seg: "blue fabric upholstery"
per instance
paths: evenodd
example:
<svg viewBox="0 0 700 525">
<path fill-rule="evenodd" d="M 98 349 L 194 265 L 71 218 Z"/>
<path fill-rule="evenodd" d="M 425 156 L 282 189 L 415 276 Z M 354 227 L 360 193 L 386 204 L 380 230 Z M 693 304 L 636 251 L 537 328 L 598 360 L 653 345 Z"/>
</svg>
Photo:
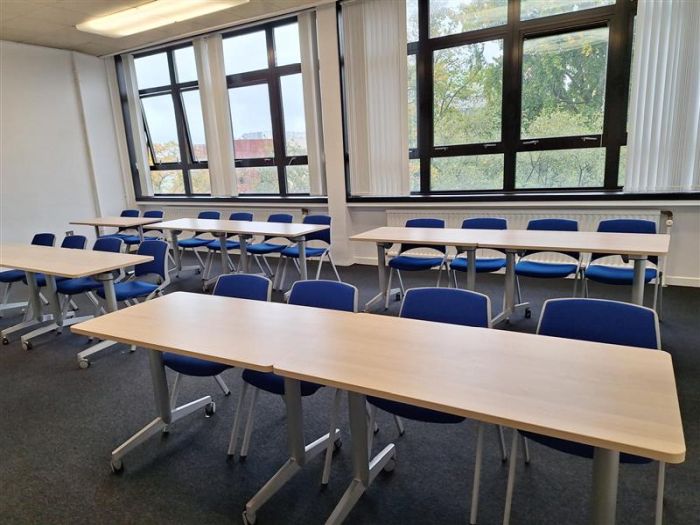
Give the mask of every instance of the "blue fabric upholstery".
<svg viewBox="0 0 700 525">
<path fill-rule="evenodd" d="M 62 242 L 61 247 L 71 249 L 84 249 L 86 245 L 87 241 L 86 237 L 82 235 L 71 235 L 65 237 Z"/>
<path fill-rule="evenodd" d="M 204 239 L 196 237 L 192 237 L 187 239 L 178 240 L 178 246 L 185 248 L 194 248 L 206 246 L 212 239 Z"/>
<path fill-rule="evenodd" d="M 637 219 L 614 219 L 608 220 L 600 221 L 597 231 L 605 233 L 627 233 L 650 234 L 656 234 L 656 224 L 652 221 Z M 610 256 L 611 254 L 594 253 L 591 257 L 591 261 L 604 257 Z M 651 256 L 647 259 L 654 264 L 658 264 L 658 257 Z M 613 282 L 602 280 L 602 282 L 606 282 L 610 284 L 631 284 L 631 281 L 627 282 Z M 590 278 L 594 280 L 599 280 L 594 277 Z"/>
<path fill-rule="evenodd" d="M 652 310 L 641 306 L 614 301 L 590 299 L 573 299 L 551 299 L 545 303 L 538 329 L 538 334 L 558 337 L 654 349 L 658 349 L 658 327 L 656 315 Z M 529 432 L 520 432 L 527 438 L 546 446 L 565 453 L 586 458 L 593 458 L 594 447 Z M 649 463 L 650 459 L 628 454 L 620 454 L 621 463 Z"/>
<path fill-rule="evenodd" d="M 357 302 L 357 289 L 353 286 L 346 283 L 326 280 L 308 280 L 295 282 L 291 288 L 288 303 L 290 304 L 320 308 L 352 312 L 355 311 Z"/>
<path fill-rule="evenodd" d="M 327 215 L 322 215 L 308 215 L 304 217 L 303 224 L 318 225 L 331 225 L 331 217 Z M 331 228 L 326 228 L 328 229 L 306 235 L 306 241 L 318 240 L 324 242 L 329 245 L 331 244 Z"/>
<path fill-rule="evenodd" d="M 110 237 L 110 238 L 101 237 L 95 241 L 93 246 L 93 250 L 114 253 L 118 253 L 121 251 L 122 241 L 121 239 L 117 238 Z"/>
<path fill-rule="evenodd" d="M 420 228 L 434 228 L 438 229 L 446 227 L 443 219 L 427 218 L 416 218 L 414 219 L 410 219 L 406 221 L 405 226 L 411 228 L 411 227 Z M 447 249 L 446 246 L 423 245 L 415 244 L 402 244 L 399 249 L 400 254 L 406 251 L 418 248 L 427 248 L 445 253 Z"/>
<path fill-rule="evenodd" d="M 51 233 L 40 233 L 34 235 L 30 244 L 40 246 L 54 246 L 55 240 L 55 235 Z"/>
<path fill-rule="evenodd" d="M 167 277 L 167 261 L 168 245 L 165 241 L 159 240 L 146 240 L 139 245 L 137 253 L 139 255 L 153 256 L 154 260 L 150 262 L 138 264 L 134 266 L 134 276 L 137 277 L 152 274 L 159 275 L 164 281 Z"/>
<path fill-rule="evenodd" d="M 443 261 L 443 257 L 430 258 L 405 255 L 400 255 L 393 258 L 388 263 L 389 267 L 400 270 L 411 271 L 428 270 L 432 268 L 440 266 Z"/>
<path fill-rule="evenodd" d="M 307 258 L 312 257 L 319 257 L 324 254 L 327 250 L 327 248 L 312 247 L 306 246 L 305 249 L 305 254 Z M 285 247 L 281 250 L 281 254 L 287 257 L 298 258 L 300 255 L 300 251 L 298 246 L 294 245 L 294 246 Z"/>
<path fill-rule="evenodd" d="M 577 268 L 577 264 L 571 263 L 547 263 L 525 260 L 520 260 L 515 266 L 516 275 L 520 275 L 529 277 L 544 278 L 562 278 L 576 273 Z"/>
<path fill-rule="evenodd" d="M 506 266 L 506 258 L 476 258 L 475 271 L 478 273 L 484 273 L 495 272 Z M 450 266 L 453 270 L 464 272 L 466 272 L 468 268 L 468 259 L 465 257 L 458 257 L 453 260 Z"/>
<path fill-rule="evenodd" d="M 268 217 L 267 222 L 274 223 L 293 223 L 293 216 L 290 214 L 280 213 L 275 214 L 270 214 Z M 263 238 L 263 242 L 258 244 L 262 245 L 269 244 L 265 242 L 275 237 L 267 236 Z M 260 253 L 250 252 L 259 255 L 263 255 L 267 253 L 274 253 L 270 251 L 266 251 L 264 252 L 258 252 Z M 251 246 L 256 246 L 255 244 Z M 262 248 L 263 250 L 266 248 Z M 282 246 L 285 247 L 286 245 Z M 276 251 L 282 251 L 281 250 Z"/>
<path fill-rule="evenodd" d="M 120 217 L 136 218 L 140 216 L 140 210 L 136 209 L 125 209 L 120 213 Z M 116 233 L 115 235 L 120 238 L 128 237 L 128 235 Z M 131 228 L 118 228 L 118 233 L 123 231 L 133 229 Z"/>
<path fill-rule="evenodd" d="M 12 283 L 22 281 L 25 277 L 25 272 L 21 270 L 12 269 L 14 270 L 8 270 L 0 272 L 0 282 L 7 283 Z"/>
<path fill-rule="evenodd" d="M 245 369 L 242 374 L 242 379 L 246 382 L 262 390 L 278 395 L 284 395 L 285 391 L 284 386 L 284 378 L 273 373 L 267 373 Z M 308 396 L 313 394 L 320 389 L 323 385 L 302 381 L 300 383 L 302 397 Z"/>
<path fill-rule="evenodd" d="M 130 246 L 139 244 L 141 242 L 139 236 L 135 235 L 121 235 L 115 236 L 117 235 L 114 236 L 119 238 L 123 241 L 125 245 Z M 151 237 L 152 240 L 156 237 Z M 143 239 L 146 239 L 145 235 Z"/>
<path fill-rule="evenodd" d="M 578 222 L 574 220 L 555 218 L 550 218 L 546 219 L 539 219 L 528 221 L 527 230 L 544 231 L 578 231 Z M 578 252 L 558 252 L 569 256 L 575 259 L 579 259 L 580 255 Z M 538 253 L 538 251 L 526 251 L 524 255 L 526 256 L 534 253 Z"/>
<path fill-rule="evenodd" d="M 251 274 L 228 274 L 220 276 L 217 280 L 213 291 L 213 295 L 255 300 L 265 301 L 269 300 L 272 284 L 268 278 L 263 276 Z"/>
<path fill-rule="evenodd" d="M 248 253 L 255 255 L 263 255 L 273 253 L 281 252 L 288 246 L 267 242 L 263 242 L 247 245 L 247 249 Z"/>
<path fill-rule="evenodd" d="M 202 219 L 207 219 L 216 220 L 220 219 L 220 213 L 221 212 L 208 210 L 209 211 L 203 211 L 199 213 L 197 218 Z"/>
<path fill-rule="evenodd" d="M 116 300 L 119 301 L 147 296 L 158 288 L 158 284 L 135 280 L 134 280 L 114 284 Z M 101 298 L 105 298 L 104 289 L 102 288 L 97 291 L 97 293 Z"/>
<path fill-rule="evenodd" d="M 213 362 L 177 354 L 171 353 L 163 353 L 163 364 L 169 368 L 179 373 L 191 376 L 205 377 L 216 376 L 231 367 L 227 365 Z"/>
<path fill-rule="evenodd" d="M 405 418 L 429 423 L 450 424 L 458 423 L 462 422 L 466 418 L 433 410 L 393 401 L 388 400 L 371 396 L 367 396 L 367 401 L 373 405 L 385 411 L 399 416 Z"/>
<path fill-rule="evenodd" d="M 79 278 L 66 279 L 57 282 L 57 289 L 59 293 L 67 295 L 75 295 L 102 288 L 102 284 L 98 281 L 91 277 L 81 277 Z"/>
<path fill-rule="evenodd" d="M 229 220 L 236 221 L 249 221 L 247 222 L 253 221 L 253 214 L 249 212 L 234 212 L 229 215 Z"/>
<path fill-rule="evenodd" d="M 608 284 L 619 285 L 633 285 L 634 270 L 630 268 L 614 267 L 602 265 L 590 265 L 585 271 L 585 277 L 592 280 Z M 647 283 L 656 277 L 658 271 L 653 268 L 646 268 L 644 280 Z"/>
<path fill-rule="evenodd" d="M 221 243 L 220 239 L 216 239 L 208 242 L 206 245 L 207 248 L 214 251 L 219 251 L 221 248 Z M 225 244 L 227 250 L 231 250 L 240 248 L 240 242 L 227 240 Z"/>
<path fill-rule="evenodd" d="M 22 281 L 26 282 L 25 272 L 21 270 L 8 270 L 0 272 L 0 282 L 5 283 L 12 283 Z M 33 236 L 31 243 L 32 245 L 41 246 L 53 246 L 55 241 L 55 235 L 51 233 L 38 233 Z"/>
<path fill-rule="evenodd" d="M 463 289 L 449 288 L 427 287 L 407 290 L 400 312 L 400 317 L 452 324 L 488 328 L 490 321 L 490 306 L 488 296 Z"/>
<path fill-rule="evenodd" d="M 479 229 L 502 230 L 507 229 L 507 220 L 504 218 L 497 218 L 485 217 L 483 218 L 472 218 L 464 220 L 461 227 L 464 229 Z"/>
</svg>

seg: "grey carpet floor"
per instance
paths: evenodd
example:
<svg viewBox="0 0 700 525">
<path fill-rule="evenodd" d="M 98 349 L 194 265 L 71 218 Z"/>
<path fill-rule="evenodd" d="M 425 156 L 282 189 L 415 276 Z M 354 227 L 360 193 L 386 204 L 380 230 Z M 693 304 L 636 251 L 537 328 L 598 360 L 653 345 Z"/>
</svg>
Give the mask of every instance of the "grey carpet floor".
<svg viewBox="0 0 700 525">
<path fill-rule="evenodd" d="M 0 349 L 0 523 L 82 524 L 107 523 L 240 524 L 243 506 L 287 458 L 284 401 L 272 395 L 260 394 L 251 450 L 245 463 L 227 461 L 226 451 L 240 385 L 236 369 L 223 374 L 233 393 L 226 398 L 210 378 L 185 378 L 179 400 L 183 401 L 211 393 L 215 398 L 218 411 L 211 419 L 196 414 L 176 423 L 168 437 L 156 437 L 126 457 L 122 475 L 112 475 L 108 465 L 110 451 L 152 419 L 154 412 L 146 350 L 130 353 L 123 344 L 96 356 L 89 370 L 78 370 L 75 354 L 87 345 L 87 339 L 67 332 L 59 336 L 48 334 L 37 340 L 32 351 L 22 351 L 17 337 Z M 399 438 L 390 416 L 380 414 L 374 450 L 390 442 L 396 442 L 398 462 L 394 473 L 381 473 L 350 515 L 348 524 L 454 524 L 468 522 L 476 427 L 473 422 L 438 426 L 406 421 L 406 434 Z M 686 463 L 668 467 L 664 524 L 700 524 L 700 349 L 700 289 L 666 288 L 662 332 L 663 348 L 673 355 L 688 453 Z M 512 516 L 513 524 L 587 523 L 592 463 L 531 444 L 532 463 L 527 467 L 519 461 Z M 323 524 L 351 480 L 352 470 L 345 402 L 340 421 L 345 444 L 334 457 L 331 483 L 324 491 L 320 487 L 322 459 L 314 460 L 258 512 L 258 524 Z M 653 524 L 656 465 L 621 466 L 618 500 L 618 524 Z M 495 429 L 486 433 L 479 520 L 483 525 L 501 522 L 508 466 L 500 461 Z M 571 282 L 523 280 L 523 295 L 534 304 L 532 320 L 518 316 L 499 329 L 533 332 L 544 299 L 571 295 Z M 331 393 L 324 389 L 304 401 L 305 432 L 308 442 L 325 432 Z M 361 305 L 377 292 L 376 268 L 364 266 L 340 268 L 342 279 L 359 287 Z M 477 289 L 490 295 L 494 312 L 500 311 L 503 279 L 500 275 L 478 276 Z M 591 285 L 591 296 L 626 299 L 628 288 Z M 174 279 L 171 290 L 201 291 L 198 277 Z M 407 287 L 435 284 L 433 273 L 406 276 Z M 16 323 L 17 317 L 0 318 L 0 328 Z M 397 315 L 399 303 L 394 303 L 386 314 Z"/>
</svg>

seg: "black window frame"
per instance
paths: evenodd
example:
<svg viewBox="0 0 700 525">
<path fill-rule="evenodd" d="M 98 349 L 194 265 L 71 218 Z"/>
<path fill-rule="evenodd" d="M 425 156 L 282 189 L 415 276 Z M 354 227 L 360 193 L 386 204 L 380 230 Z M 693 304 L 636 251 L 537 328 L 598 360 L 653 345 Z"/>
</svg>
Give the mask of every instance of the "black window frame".
<svg viewBox="0 0 700 525">
<path fill-rule="evenodd" d="M 621 193 L 618 178 L 621 147 L 627 144 L 627 117 L 633 36 L 633 26 L 637 8 L 637 0 L 618 0 L 610 5 L 520 21 L 521 0 L 507 0 L 507 21 L 504 25 L 430 38 L 429 34 L 430 12 L 430 0 L 418 0 L 418 40 L 407 44 L 407 55 L 416 55 L 417 123 L 417 148 L 408 148 L 409 159 L 420 159 L 420 190 L 411 192 L 411 197 L 398 197 L 398 200 L 412 200 L 418 197 L 433 198 L 441 196 L 452 199 L 461 197 L 491 196 L 497 199 L 518 195 L 533 195 L 580 194 Z M 521 139 L 521 121 L 523 44 L 525 39 L 572 32 L 604 26 L 609 27 L 609 33 L 603 113 L 603 128 L 601 133 L 575 136 Z M 503 74 L 501 116 L 501 141 L 495 142 L 442 146 L 434 147 L 433 96 L 433 53 L 438 50 L 498 39 L 503 39 Z M 516 188 L 516 156 L 518 152 L 533 151 L 553 151 L 574 148 L 604 148 L 605 162 L 602 187 Z M 495 153 L 503 154 L 504 168 L 502 188 L 490 190 L 446 190 L 432 191 L 430 187 L 431 159 L 441 157 L 454 157 Z M 346 191 L 349 201 L 361 201 L 369 198 L 353 195 L 349 175 L 349 157 L 346 140 L 345 163 Z M 344 74 L 342 40 L 339 36 L 341 78 Z M 339 35 L 342 35 L 342 8 L 338 6 Z M 347 109 L 347 102 L 343 92 L 343 116 Z"/>
<path fill-rule="evenodd" d="M 235 158 L 235 168 L 262 167 L 277 167 L 278 193 L 249 193 L 239 194 L 248 197 L 268 197 L 272 196 L 287 197 L 309 197 L 311 193 L 288 193 L 286 166 L 304 165 L 308 166 L 308 148 L 307 155 L 287 155 L 286 148 L 286 140 L 281 83 L 281 77 L 296 74 L 302 74 L 301 62 L 279 66 L 276 65 L 276 53 L 274 43 L 274 28 L 297 23 L 299 19 L 295 16 L 257 25 L 244 29 L 227 32 L 222 34 L 223 39 L 264 31 L 266 40 L 267 54 L 267 68 L 258 70 L 226 75 L 227 90 L 235 88 L 266 84 L 268 88 L 274 156 L 268 157 L 241 159 Z"/>
<path fill-rule="evenodd" d="M 143 89 L 138 89 L 139 107 L 144 125 L 147 147 L 152 161 L 149 166 L 150 171 L 163 171 L 178 170 L 183 172 L 184 193 L 154 193 L 154 197 L 183 197 L 210 196 L 212 193 L 196 193 L 192 192 L 191 170 L 209 169 L 208 160 L 204 161 L 196 160 L 183 100 L 182 93 L 189 91 L 199 90 L 199 80 L 178 82 L 174 52 L 177 50 L 194 46 L 192 42 L 187 42 L 165 48 L 161 48 L 133 55 L 134 60 L 145 57 L 165 53 L 167 58 L 170 84 Z M 155 153 L 150 136 L 150 132 L 144 109 L 141 100 L 145 98 L 170 95 L 173 101 L 173 105 L 180 156 L 180 162 L 158 162 Z"/>
</svg>

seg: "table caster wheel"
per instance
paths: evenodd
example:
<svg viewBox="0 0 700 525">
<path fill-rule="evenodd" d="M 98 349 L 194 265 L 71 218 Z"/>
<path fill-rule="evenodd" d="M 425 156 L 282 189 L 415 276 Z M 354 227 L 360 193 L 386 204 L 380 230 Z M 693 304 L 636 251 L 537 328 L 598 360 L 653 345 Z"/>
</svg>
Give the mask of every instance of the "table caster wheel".
<svg viewBox="0 0 700 525">
<path fill-rule="evenodd" d="M 212 401 L 212 402 L 206 405 L 205 408 L 205 417 L 210 417 L 215 414 L 216 410 L 216 406 L 215 402 Z"/>
<path fill-rule="evenodd" d="M 256 514 L 253 512 L 244 511 L 242 514 L 242 519 L 244 524 L 247 525 L 254 525 L 256 522 Z"/>
<path fill-rule="evenodd" d="M 9 339 L 5 337 L 3 337 L 2 340 L 2 344 L 4 345 L 8 345 L 9 343 Z"/>
<path fill-rule="evenodd" d="M 396 464 L 396 460 L 392 457 L 386 464 L 383 469 L 385 473 L 386 472 L 392 472 L 395 468 Z"/>
<path fill-rule="evenodd" d="M 78 364 L 81 369 L 85 369 L 89 368 L 90 365 L 90 361 L 86 359 L 80 359 L 78 362 Z"/>
<path fill-rule="evenodd" d="M 401 299 L 401 293 L 397 293 L 395 296 L 396 301 L 400 301 Z"/>
<path fill-rule="evenodd" d="M 120 460 L 111 460 L 110 463 L 110 467 L 113 473 L 116 474 L 123 472 L 123 462 Z"/>
<path fill-rule="evenodd" d="M 530 319 L 532 316 L 532 312 L 530 308 L 526 308 L 525 310 L 525 314 L 524 315 L 526 319 Z"/>
<path fill-rule="evenodd" d="M 22 348 L 26 351 L 31 350 L 33 347 L 32 343 L 29 341 L 22 341 L 21 346 L 22 344 Z"/>
</svg>

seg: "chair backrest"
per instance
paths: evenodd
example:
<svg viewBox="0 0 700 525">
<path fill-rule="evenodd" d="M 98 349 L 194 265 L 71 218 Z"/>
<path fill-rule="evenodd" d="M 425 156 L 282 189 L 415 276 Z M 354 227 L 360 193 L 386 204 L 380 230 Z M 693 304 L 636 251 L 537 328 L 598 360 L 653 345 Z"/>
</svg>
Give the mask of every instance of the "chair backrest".
<svg viewBox="0 0 700 525">
<path fill-rule="evenodd" d="M 98 251 L 116 253 L 120 253 L 122 248 L 123 240 L 117 237 L 103 237 L 96 240 L 93 246 L 93 250 Z"/>
<path fill-rule="evenodd" d="M 358 306 L 358 292 L 355 286 L 345 283 L 327 280 L 308 280 L 304 281 L 298 281 L 294 283 L 290 291 L 288 302 L 290 304 L 320 308 L 353 312 L 357 312 Z"/>
<path fill-rule="evenodd" d="M 65 237 L 62 242 L 61 246 L 62 248 L 77 249 L 84 249 L 86 245 L 87 240 L 85 236 L 79 235 L 71 235 Z"/>
<path fill-rule="evenodd" d="M 600 221 L 597 231 L 607 233 L 632 233 L 657 234 L 656 223 L 652 221 L 639 219 L 612 219 Z M 596 253 L 591 255 L 591 261 L 603 257 L 609 256 L 612 254 L 600 254 Z M 658 257 L 652 256 L 647 258 L 654 264 L 658 264 Z"/>
<path fill-rule="evenodd" d="M 164 212 L 161 210 L 149 210 L 144 212 L 143 217 L 146 218 L 157 218 L 162 219 L 164 216 Z"/>
<path fill-rule="evenodd" d="M 462 223 L 462 229 L 478 229 L 499 230 L 503 230 L 507 229 L 507 219 L 503 218 L 482 217 L 480 218 L 473 218 L 465 219 Z"/>
<path fill-rule="evenodd" d="M 556 218 L 548 218 L 544 219 L 540 219 L 530 220 L 527 226 L 527 230 L 545 231 L 578 231 L 578 223 L 576 220 Z M 575 259 L 580 259 L 580 252 L 557 252 L 571 257 Z M 525 256 L 541 252 L 535 251 L 525 251 Z"/>
<path fill-rule="evenodd" d="M 229 220 L 238 221 L 249 221 L 247 222 L 253 221 L 253 214 L 249 212 L 234 212 L 229 215 Z"/>
<path fill-rule="evenodd" d="M 136 209 L 126 209 L 121 211 L 120 216 L 121 217 L 129 217 L 134 218 L 139 217 L 140 213 L 140 210 Z"/>
<path fill-rule="evenodd" d="M 217 280 L 213 291 L 213 295 L 264 301 L 271 301 L 272 282 L 266 277 L 258 275 L 248 274 L 228 274 L 226 275 L 221 275 Z"/>
<path fill-rule="evenodd" d="M 135 265 L 134 268 L 134 275 L 137 277 L 152 274 L 159 275 L 164 281 L 168 279 L 167 259 L 168 247 L 168 243 L 161 240 L 145 240 L 139 244 L 137 255 L 148 255 L 154 258 L 152 261 Z"/>
<path fill-rule="evenodd" d="M 331 217 L 327 215 L 318 214 L 314 215 L 308 215 L 304 217 L 303 224 L 320 225 L 331 225 Z M 327 229 L 306 235 L 306 241 L 318 240 L 330 245 L 331 243 L 331 229 L 327 227 Z"/>
<path fill-rule="evenodd" d="M 51 233 L 38 233 L 33 236 L 31 243 L 32 245 L 43 246 L 54 246 L 55 240 L 55 235 Z"/>
<path fill-rule="evenodd" d="M 201 219 L 211 219 L 216 220 L 220 219 L 220 212 L 216 211 L 203 211 L 198 214 L 198 218 Z"/>
<path fill-rule="evenodd" d="M 431 218 L 414 218 L 406 221 L 405 226 L 411 228 L 411 227 L 420 228 L 445 228 L 445 221 L 441 219 Z M 447 246 L 431 245 L 409 244 L 401 244 L 399 251 L 399 254 L 409 250 L 420 248 L 426 248 L 436 250 L 446 254 Z"/>
<path fill-rule="evenodd" d="M 451 288 L 426 287 L 407 290 L 401 306 L 399 317 L 468 326 L 487 328 L 491 326 L 491 313 L 490 300 L 488 296 L 475 292 L 461 289 Z"/>
<path fill-rule="evenodd" d="M 660 349 L 660 335 L 657 316 L 653 309 L 629 303 L 599 299 L 566 298 L 547 300 L 544 305 L 537 330 L 537 334 L 566 338 L 655 349 Z"/>
<path fill-rule="evenodd" d="M 274 214 L 270 214 L 268 217 L 267 222 L 284 223 L 293 223 L 293 217 L 291 214 L 279 213 Z"/>
</svg>

